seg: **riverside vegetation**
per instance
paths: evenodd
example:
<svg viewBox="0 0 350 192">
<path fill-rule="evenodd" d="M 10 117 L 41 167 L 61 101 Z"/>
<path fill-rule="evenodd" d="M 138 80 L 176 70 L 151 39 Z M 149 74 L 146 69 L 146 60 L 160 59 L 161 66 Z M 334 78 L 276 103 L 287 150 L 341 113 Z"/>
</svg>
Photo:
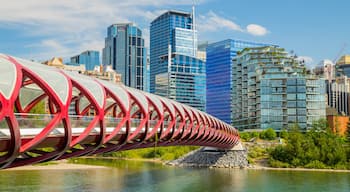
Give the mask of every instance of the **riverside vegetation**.
<svg viewBox="0 0 350 192">
<path fill-rule="evenodd" d="M 294 125 L 288 130 L 280 131 L 280 136 L 283 140 L 283 144 L 278 144 L 272 147 L 261 147 L 261 145 L 255 145 L 249 149 L 248 158 L 249 162 L 253 163 L 263 159 L 267 160 L 268 166 L 279 168 L 305 168 L 328 169 L 350 169 L 350 135 L 349 131 L 344 135 L 342 136 L 337 133 L 332 132 L 328 125 L 326 120 L 322 119 L 313 123 L 312 128 L 306 132 L 301 132 L 300 128 L 296 125 Z M 241 136 L 242 140 L 248 140 L 254 137 L 258 138 L 264 135 L 263 137 L 273 140 L 275 134 L 272 128 L 261 133 L 242 133 Z M 266 135 L 270 135 L 267 138 Z"/>
<path fill-rule="evenodd" d="M 191 151 L 198 149 L 200 147 L 192 146 L 171 146 L 167 147 L 158 147 L 148 148 L 138 149 L 123 151 L 113 152 L 102 154 L 99 156 L 108 157 L 122 158 L 129 159 L 155 159 L 159 160 L 166 161 L 177 159 L 183 156 Z"/>
<path fill-rule="evenodd" d="M 312 128 L 306 132 L 302 132 L 296 123 L 288 129 L 284 130 L 279 133 L 279 139 L 277 140 L 277 133 L 271 128 L 261 132 L 244 132 L 240 133 L 241 140 L 243 141 L 248 149 L 248 161 L 250 164 L 261 163 L 265 166 L 280 168 L 306 168 L 329 169 L 350 169 L 350 130 L 346 135 L 342 136 L 337 133 L 332 132 L 328 125 L 326 120 L 322 119 L 313 123 Z M 173 146 L 171 147 L 157 147 L 108 153 L 101 155 L 105 157 L 111 157 L 131 159 L 155 159 L 165 161 L 177 159 L 190 152 L 199 148 L 191 146 Z"/>
</svg>

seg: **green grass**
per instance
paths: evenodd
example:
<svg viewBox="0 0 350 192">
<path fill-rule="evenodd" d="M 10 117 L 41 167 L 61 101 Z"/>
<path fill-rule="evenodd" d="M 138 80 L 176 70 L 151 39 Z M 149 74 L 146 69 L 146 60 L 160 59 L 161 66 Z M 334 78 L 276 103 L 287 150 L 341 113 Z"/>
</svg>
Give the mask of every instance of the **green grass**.
<svg viewBox="0 0 350 192">
<path fill-rule="evenodd" d="M 140 159 L 158 159 L 166 161 L 176 159 L 194 150 L 199 148 L 200 147 L 192 146 L 171 146 L 167 147 L 162 147 L 137 149 L 125 151 L 112 152 L 110 153 L 102 154 L 103 157 L 115 157 L 119 158 Z"/>
</svg>

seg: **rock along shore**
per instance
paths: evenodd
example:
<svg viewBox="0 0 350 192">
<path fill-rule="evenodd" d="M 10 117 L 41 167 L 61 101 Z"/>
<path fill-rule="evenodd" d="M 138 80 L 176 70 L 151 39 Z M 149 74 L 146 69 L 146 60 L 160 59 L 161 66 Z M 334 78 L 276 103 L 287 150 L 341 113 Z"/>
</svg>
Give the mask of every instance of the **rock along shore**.
<svg viewBox="0 0 350 192">
<path fill-rule="evenodd" d="M 178 159 L 171 161 L 167 162 L 168 165 L 177 166 L 199 167 L 220 168 L 241 168 L 248 167 L 249 165 L 247 159 L 247 150 L 238 150 L 216 151 L 209 151 L 203 150 L 206 148 L 200 148 L 200 149 L 193 151 Z"/>
</svg>

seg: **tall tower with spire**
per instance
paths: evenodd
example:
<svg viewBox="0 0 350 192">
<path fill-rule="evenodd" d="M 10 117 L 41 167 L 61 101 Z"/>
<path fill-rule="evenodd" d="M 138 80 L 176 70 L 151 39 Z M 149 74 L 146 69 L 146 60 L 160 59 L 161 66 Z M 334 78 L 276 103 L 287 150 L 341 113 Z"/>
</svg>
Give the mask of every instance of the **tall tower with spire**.
<svg viewBox="0 0 350 192">
<path fill-rule="evenodd" d="M 161 15 L 151 22 L 150 33 L 150 91 L 153 93 L 170 98 L 197 108 L 204 111 L 205 109 L 206 86 L 205 79 L 205 61 L 201 60 L 196 57 L 197 49 L 197 33 L 195 25 L 195 7 L 192 5 L 192 13 L 172 10 L 168 11 Z"/>
</svg>

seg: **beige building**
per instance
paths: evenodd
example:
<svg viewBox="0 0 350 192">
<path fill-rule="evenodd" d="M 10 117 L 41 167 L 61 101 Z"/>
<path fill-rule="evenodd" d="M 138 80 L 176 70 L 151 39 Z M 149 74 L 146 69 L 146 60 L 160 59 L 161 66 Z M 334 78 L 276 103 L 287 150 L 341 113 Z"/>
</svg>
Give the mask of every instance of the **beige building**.
<svg viewBox="0 0 350 192">
<path fill-rule="evenodd" d="M 118 73 L 114 71 L 111 67 L 112 66 L 107 66 L 105 70 L 104 70 L 102 66 L 94 67 L 96 68 L 92 71 L 87 71 L 84 64 L 78 65 L 79 66 L 73 65 L 66 65 L 63 63 L 63 59 L 58 57 L 55 57 L 50 60 L 43 62 L 43 64 L 61 69 L 70 71 L 74 71 L 85 75 L 94 77 L 96 78 L 105 80 L 110 81 L 116 83 L 121 83 L 121 74 Z"/>
<path fill-rule="evenodd" d="M 121 83 L 121 74 L 118 73 L 113 70 L 111 66 L 107 66 L 105 70 L 103 70 L 103 66 L 101 65 L 102 66 L 98 66 L 92 71 L 85 71 L 83 74 L 94 77 L 100 79 L 110 81 L 116 83 Z"/>
<path fill-rule="evenodd" d="M 63 59 L 59 57 L 55 57 L 50 60 L 43 62 L 43 64 L 54 67 L 70 71 L 76 71 L 82 73 L 84 73 L 86 71 L 85 66 L 84 64 L 78 65 L 79 66 L 73 65 L 66 65 L 63 63 Z"/>
</svg>

